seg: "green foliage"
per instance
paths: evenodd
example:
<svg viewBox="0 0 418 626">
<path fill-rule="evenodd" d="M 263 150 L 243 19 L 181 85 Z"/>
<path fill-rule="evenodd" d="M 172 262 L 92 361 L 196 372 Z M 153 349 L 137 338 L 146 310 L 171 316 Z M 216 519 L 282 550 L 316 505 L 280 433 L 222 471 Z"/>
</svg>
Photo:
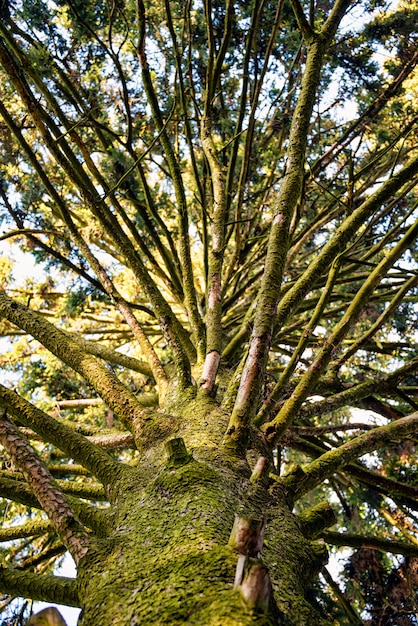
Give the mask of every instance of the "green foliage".
<svg viewBox="0 0 418 626">
<path fill-rule="evenodd" d="M 44 389 L 47 396 L 59 400 L 79 398 L 82 391 L 79 381 L 70 368 L 58 365 L 56 362 L 55 367 L 40 360 L 36 360 L 31 362 L 25 370 L 21 380 L 20 387 L 22 394 L 26 397 L 32 397 L 33 394 L 37 395 L 41 389 Z M 89 395 L 88 387 L 85 392 Z"/>
</svg>

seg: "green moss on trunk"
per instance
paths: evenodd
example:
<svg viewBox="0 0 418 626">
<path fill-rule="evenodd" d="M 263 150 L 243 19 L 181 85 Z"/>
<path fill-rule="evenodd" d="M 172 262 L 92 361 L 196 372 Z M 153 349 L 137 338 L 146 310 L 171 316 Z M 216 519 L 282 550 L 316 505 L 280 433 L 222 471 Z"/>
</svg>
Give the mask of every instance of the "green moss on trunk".
<svg viewBox="0 0 418 626">
<path fill-rule="evenodd" d="M 112 504 L 110 534 L 96 543 L 79 566 L 79 594 L 83 609 L 80 626 L 137 626 L 152 624 L 176 625 L 189 624 L 219 626 L 259 624 L 322 624 L 320 617 L 304 599 L 304 591 L 325 560 L 325 551 L 317 548 L 301 534 L 299 522 L 289 509 L 285 490 L 275 486 L 275 493 L 270 495 L 267 484 L 258 488 L 262 491 L 248 503 L 247 495 L 253 487 L 250 482 L 251 470 L 244 460 L 225 455 L 219 447 L 220 435 L 228 416 L 209 399 L 198 398 L 184 407 L 177 406 L 178 420 L 187 413 L 187 427 L 178 430 L 193 458 L 187 464 L 171 467 L 160 444 L 147 454 L 142 464 L 119 479 L 111 491 L 116 495 Z M 268 568 L 272 582 L 274 598 L 267 608 L 256 610 L 246 606 L 240 591 L 234 587 L 238 556 L 228 544 L 236 513 L 251 506 L 267 516 L 266 545 L 259 565 Z M 301 562 L 304 572 L 301 577 Z"/>
</svg>

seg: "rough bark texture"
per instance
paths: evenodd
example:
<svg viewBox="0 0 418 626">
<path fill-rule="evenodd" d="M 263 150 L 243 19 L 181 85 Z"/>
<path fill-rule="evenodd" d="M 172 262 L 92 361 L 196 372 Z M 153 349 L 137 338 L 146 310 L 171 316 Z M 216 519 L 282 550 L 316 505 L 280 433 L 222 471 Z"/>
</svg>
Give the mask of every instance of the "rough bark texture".
<svg viewBox="0 0 418 626">
<path fill-rule="evenodd" d="M 300 522 L 291 511 L 286 492 L 276 481 L 272 492 L 267 481 L 250 482 L 251 470 L 247 461 L 221 452 L 219 446 L 221 434 L 228 417 L 207 398 L 200 398 L 176 410 L 189 426 L 179 431 L 193 459 L 186 456 L 183 464 L 173 464 L 159 445 L 149 451 L 131 474 L 117 481 L 112 488 L 113 496 L 107 535 L 93 546 L 79 565 L 79 594 L 83 609 L 80 626 L 102 625 L 127 626 L 147 624 L 198 624 L 226 626 L 252 624 L 322 624 L 320 617 L 304 599 L 305 588 L 326 560 L 326 552 L 323 546 L 311 542 L 302 535 Z M 239 555 L 228 543 L 236 514 L 255 517 L 266 516 L 266 546 L 257 560 L 248 554 L 247 573 L 240 587 L 233 588 Z M 272 598 L 265 594 L 267 576 L 271 579 Z"/>
</svg>

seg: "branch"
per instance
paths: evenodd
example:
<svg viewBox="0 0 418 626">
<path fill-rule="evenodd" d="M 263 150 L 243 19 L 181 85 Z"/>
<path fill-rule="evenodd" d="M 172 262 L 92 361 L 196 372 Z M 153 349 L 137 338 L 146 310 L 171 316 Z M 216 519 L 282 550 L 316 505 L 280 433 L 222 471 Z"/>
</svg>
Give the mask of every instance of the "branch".
<svg viewBox="0 0 418 626">
<path fill-rule="evenodd" d="M 292 489 L 299 497 L 334 474 L 338 470 L 365 454 L 383 447 L 391 441 L 399 441 L 406 438 L 411 434 L 415 434 L 418 422 L 418 411 L 408 416 L 399 419 L 387 425 L 379 427 L 367 432 L 340 446 L 323 454 L 303 468 L 303 476 L 293 477 L 291 474 L 283 479 L 286 485 Z"/>
<path fill-rule="evenodd" d="M 401 497 L 408 507 L 418 509 L 418 487 L 413 485 L 402 483 L 383 475 L 374 472 L 366 468 L 359 461 L 355 463 L 348 463 L 343 471 L 345 474 L 355 478 L 360 482 L 374 489 L 384 495 Z M 308 439 L 294 435 L 292 431 L 288 431 L 285 436 L 286 440 L 286 444 L 295 449 L 303 452 L 309 456 L 316 459 L 330 449 L 324 445 L 319 445 L 312 442 L 312 438 Z"/>
<path fill-rule="evenodd" d="M 137 0 L 137 8 L 140 33 L 137 49 L 137 53 L 141 66 L 143 84 L 156 126 L 160 134 L 160 141 L 165 154 L 172 179 L 177 203 L 178 217 L 178 225 L 180 236 L 179 249 L 185 299 L 186 306 L 189 313 L 194 338 L 199 356 L 203 356 L 204 348 L 204 331 L 203 322 L 198 310 L 196 291 L 194 281 L 189 233 L 189 224 L 187 202 L 179 162 L 175 155 L 170 139 L 164 126 L 161 112 L 152 81 L 145 50 L 146 22 L 145 7 L 142 0 Z"/>
<path fill-rule="evenodd" d="M 68 495 L 66 499 L 69 503 L 82 523 L 87 527 L 93 530 L 96 536 L 104 536 L 107 532 L 107 515 L 105 510 L 100 510 L 95 506 L 82 502 L 77 498 Z M 26 483 L 5 478 L 0 477 L 0 496 L 18 504 L 37 509 L 42 509 L 41 505 L 35 497 Z"/>
<path fill-rule="evenodd" d="M 77 586 L 75 579 L 21 571 L 0 566 L 0 592 L 17 597 L 27 597 L 33 600 L 59 604 L 76 607 L 80 607 Z"/>
<path fill-rule="evenodd" d="M 324 501 L 308 509 L 303 511 L 297 516 L 301 529 L 303 535 L 310 539 L 317 538 L 323 531 L 336 523 L 336 516 L 333 509 L 329 503 Z"/>
<path fill-rule="evenodd" d="M 87 499 L 95 501 L 107 501 L 107 497 L 102 485 L 96 484 L 89 482 L 77 482 L 73 480 L 63 479 L 54 479 L 55 485 L 59 488 L 62 493 L 71 495 L 77 498 Z M 23 473 L 9 470 L 0 470 L 0 477 L 9 478 L 18 482 L 24 479 Z M 58 473 L 56 470 L 57 466 L 55 466 L 55 470 L 53 472 L 48 466 L 48 472 L 51 476 L 51 477 Z M 71 466 L 62 466 L 66 468 Z"/>
<path fill-rule="evenodd" d="M 290 131 L 286 170 L 281 184 L 276 207 L 276 214 L 272 222 L 259 298 L 255 316 L 253 333 L 247 360 L 243 372 L 235 404 L 224 440 L 224 446 L 234 452 L 242 454 L 246 447 L 248 436 L 248 426 L 257 410 L 269 352 L 283 275 L 290 238 L 289 231 L 292 219 L 301 195 L 304 175 L 305 154 L 310 121 L 320 78 L 324 57 L 329 41 L 324 37 L 315 37 L 310 43 L 300 93 L 293 117 Z"/>
<path fill-rule="evenodd" d="M 335 152 L 339 153 L 358 135 L 362 132 L 369 122 L 373 120 L 386 105 L 390 99 L 396 95 L 404 82 L 414 69 L 418 61 L 418 50 L 406 64 L 402 66 L 401 70 L 392 83 L 388 85 L 367 109 L 347 129 L 336 143 L 335 143 L 315 162 L 311 168 L 311 177 L 324 170 L 334 156 Z"/>
<path fill-rule="evenodd" d="M 376 374 L 375 380 L 360 383 L 324 399 L 320 401 L 307 404 L 301 408 L 300 415 L 304 418 L 310 417 L 314 415 L 324 415 L 338 408 L 352 404 L 368 397 L 371 393 L 382 392 L 394 389 L 400 381 L 418 369 L 418 356 L 410 361 L 404 366 L 392 372 L 380 376 Z"/>
<path fill-rule="evenodd" d="M 31 537 L 35 537 L 47 534 L 55 533 L 55 530 L 51 522 L 44 520 L 31 520 L 18 526 L 4 527 L 0 530 L 0 542 L 6 542 L 22 538 Z"/>
<path fill-rule="evenodd" d="M 222 269 L 224 258 L 224 239 L 227 202 L 225 179 L 223 169 L 219 160 L 212 134 L 211 104 L 206 102 L 205 111 L 201 121 L 200 133 L 203 150 L 208 163 L 212 181 L 213 199 L 213 209 L 211 227 L 211 245 L 209 250 L 206 327 L 207 333 L 205 367 L 202 374 L 201 388 L 212 393 L 219 364 L 222 346 Z"/>
<path fill-rule="evenodd" d="M 185 353 L 193 360 L 195 355 L 195 350 L 187 333 L 173 312 L 150 275 L 136 249 L 115 216 L 100 195 L 55 122 L 42 107 L 30 88 L 14 57 L 0 40 L 0 59 L 3 66 L 29 112 L 47 148 L 58 164 L 73 183 L 80 191 L 90 211 L 101 224 L 118 249 L 124 256 L 127 264 L 131 269 L 155 310 L 164 333 L 173 350 L 180 378 L 186 386 L 190 384 L 190 364 Z M 46 175 L 21 133 L 18 140 L 28 155 L 43 183 L 54 200 L 58 200 L 58 207 L 65 210 L 65 205 Z M 8 32 L 0 23 L 0 29 L 5 38 L 8 39 Z"/>
<path fill-rule="evenodd" d="M 332 592 L 336 597 L 350 621 L 349 622 L 350 626 L 363 626 L 364 622 L 360 619 L 355 611 L 345 596 L 341 591 L 339 587 L 332 578 L 325 566 L 324 566 L 321 573 Z"/>
<path fill-rule="evenodd" d="M 418 285 L 418 276 L 413 276 L 403 284 L 397 292 L 384 311 L 380 314 L 378 318 L 357 341 L 354 341 L 352 346 L 342 354 L 336 363 L 333 368 L 335 371 L 353 355 L 378 331 L 388 318 L 404 300 L 404 297 L 408 291 L 414 288 Z"/>
<path fill-rule="evenodd" d="M 143 410 L 132 393 L 120 382 L 116 376 L 97 359 L 81 350 L 78 344 L 71 339 L 64 333 L 38 314 L 8 297 L 4 292 L 0 292 L 0 316 L 5 318 L 30 334 L 51 352 L 77 372 L 88 382 L 133 433 L 140 441 L 143 419 Z"/>
<path fill-rule="evenodd" d="M 360 462 L 348 464 L 345 469 L 349 475 L 355 478 L 360 482 L 374 489 L 380 493 L 393 498 L 397 496 L 406 501 L 408 507 L 418 510 L 418 486 L 401 482 L 383 475 L 374 472 L 365 467 Z"/>
<path fill-rule="evenodd" d="M 76 518 L 74 513 L 51 475 L 41 462 L 35 451 L 26 441 L 22 439 L 18 430 L 7 418 L 4 409 L 0 415 L 0 441 L 11 457 L 14 463 L 20 470 L 57 532 L 77 563 L 81 560 L 88 550 L 90 541 L 84 528 Z"/>
<path fill-rule="evenodd" d="M 304 39 L 308 43 L 311 41 L 315 34 L 313 29 L 306 17 L 302 6 L 299 0 L 291 0 L 291 3 L 294 14 L 300 30 Z"/>
<path fill-rule="evenodd" d="M 14 236 L 24 235 L 36 246 L 42 249 L 89 282 L 92 285 L 101 292 L 104 293 L 104 289 L 100 283 L 81 268 L 76 265 L 58 251 L 46 244 L 33 233 L 40 233 L 51 234 L 62 237 L 62 233 L 58 233 L 54 231 L 42 231 L 24 228 L 24 223 L 18 211 L 13 209 L 4 190 L 0 186 L 0 194 L 8 211 L 15 221 L 19 230 L 3 235 L 1 239 Z M 14 124 L 2 102 L 0 100 L 0 114 L 4 119 L 9 127 Z M 23 138 L 19 129 L 18 133 Z"/>
<path fill-rule="evenodd" d="M 377 189 L 377 191 L 369 197 L 348 217 L 344 221 L 318 254 L 310 263 L 307 269 L 287 292 L 283 295 L 277 308 L 276 325 L 276 333 L 280 330 L 294 307 L 298 305 L 319 279 L 327 270 L 336 257 L 344 250 L 347 244 L 360 227 L 396 193 L 402 190 L 405 185 L 413 182 L 418 173 L 418 155 Z"/>
<path fill-rule="evenodd" d="M 0 385 L 0 406 L 6 409 L 18 421 L 28 428 L 33 430 L 40 435 L 42 439 L 55 445 L 58 449 L 62 449 L 70 457 L 80 463 L 85 467 L 105 485 L 111 483 L 117 474 L 122 471 L 121 465 L 105 452 L 99 448 L 82 435 L 42 411 L 21 397 L 15 392 Z"/>
<path fill-rule="evenodd" d="M 76 342 L 85 352 L 99 357 L 109 363 L 116 365 L 120 365 L 125 368 L 138 372 L 148 377 L 152 377 L 153 375 L 152 370 L 148 362 L 132 357 L 126 355 L 94 341 L 84 339 L 84 338 L 73 333 L 65 331 L 69 338 Z"/>
<path fill-rule="evenodd" d="M 348 546 L 356 548 L 369 548 L 386 552 L 390 552 L 396 554 L 401 554 L 405 556 L 418 556 L 418 546 L 399 541 L 387 540 L 376 537 L 370 537 L 361 535 L 328 531 L 324 531 L 320 534 L 326 543 L 339 546 Z"/>
<path fill-rule="evenodd" d="M 279 379 L 263 406 L 261 408 L 254 422 L 258 426 L 264 423 L 273 412 L 278 400 L 281 396 L 296 367 L 298 362 L 302 355 L 314 330 L 322 316 L 329 299 L 337 277 L 339 269 L 339 261 L 337 258 L 335 262 L 331 267 L 324 290 L 323 290 L 313 313 L 291 357 Z"/>
<path fill-rule="evenodd" d="M 270 440 L 274 441 L 281 436 L 292 422 L 304 402 L 330 361 L 333 354 L 339 346 L 360 313 L 372 292 L 396 261 L 415 240 L 418 234 L 418 219 L 395 246 L 389 250 L 361 286 L 344 314 L 324 343 L 311 365 L 302 377 L 289 399 L 285 402 L 274 420 L 264 425 L 265 431 Z"/>
<path fill-rule="evenodd" d="M 224 280 L 226 287 L 231 283 L 231 277 L 241 249 L 241 233 L 240 229 L 242 205 L 243 205 L 245 185 L 249 169 L 251 148 L 253 147 L 253 142 L 255 122 L 255 114 L 263 82 L 269 63 L 270 56 L 275 43 L 284 1 L 281 0 L 278 5 L 272 30 L 270 34 L 260 78 L 256 81 L 244 144 L 242 160 L 239 177 L 235 213 L 235 249 Z M 250 81 L 250 63 L 252 54 L 256 49 L 256 36 L 259 29 L 260 16 L 262 12 L 263 4 L 257 1 L 253 3 L 249 27 L 246 39 L 245 55 L 243 60 L 242 79 L 242 86 L 240 96 L 238 117 L 235 128 L 232 149 L 230 155 L 226 177 L 227 199 L 227 212 L 229 213 L 230 207 L 234 193 L 233 189 L 238 153 L 242 144 L 237 140 L 244 131 L 243 124 L 247 114 L 248 92 Z"/>
<path fill-rule="evenodd" d="M 336 32 L 338 27 L 341 20 L 344 16 L 353 0 L 336 0 L 325 23 L 323 25 L 320 32 L 323 37 L 326 37 L 329 43 L 330 43 Z"/>
<path fill-rule="evenodd" d="M 61 209 L 62 216 L 70 230 L 74 241 L 100 279 L 107 293 L 115 305 L 120 311 L 147 359 L 154 378 L 163 393 L 168 382 L 168 378 L 154 349 L 130 307 L 119 293 L 104 267 L 93 254 L 84 239 L 80 234 L 71 217 L 69 211 L 63 206 Z"/>
</svg>

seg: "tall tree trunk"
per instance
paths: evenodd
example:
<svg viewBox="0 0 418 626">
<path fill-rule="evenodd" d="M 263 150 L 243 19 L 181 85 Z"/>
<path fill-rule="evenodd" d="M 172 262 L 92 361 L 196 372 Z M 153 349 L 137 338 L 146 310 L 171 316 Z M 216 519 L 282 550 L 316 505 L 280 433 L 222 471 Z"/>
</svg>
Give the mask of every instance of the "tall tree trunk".
<svg viewBox="0 0 418 626">
<path fill-rule="evenodd" d="M 263 471 L 252 473 L 247 461 L 225 454 L 219 447 L 221 433 L 229 418 L 207 398 L 201 398 L 177 410 L 178 434 L 184 438 L 189 454 L 168 456 L 160 444 L 146 453 L 136 468 L 112 484 L 111 503 L 106 536 L 98 540 L 79 565 L 79 591 L 83 612 L 79 622 L 83 626 L 103 625 L 126 626 L 153 624 L 245 625 L 250 624 L 322 624 L 321 618 L 304 599 L 306 588 L 326 559 L 324 548 L 303 537 L 300 523 L 290 510 L 288 493 L 280 487 L 270 490 L 263 461 L 259 466 Z M 259 554 L 263 538 L 254 546 L 246 520 L 266 523 L 265 545 Z M 239 529 L 239 537 L 231 538 L 235 518 L 244 520 L 244 526 Z"/>
</svg>

